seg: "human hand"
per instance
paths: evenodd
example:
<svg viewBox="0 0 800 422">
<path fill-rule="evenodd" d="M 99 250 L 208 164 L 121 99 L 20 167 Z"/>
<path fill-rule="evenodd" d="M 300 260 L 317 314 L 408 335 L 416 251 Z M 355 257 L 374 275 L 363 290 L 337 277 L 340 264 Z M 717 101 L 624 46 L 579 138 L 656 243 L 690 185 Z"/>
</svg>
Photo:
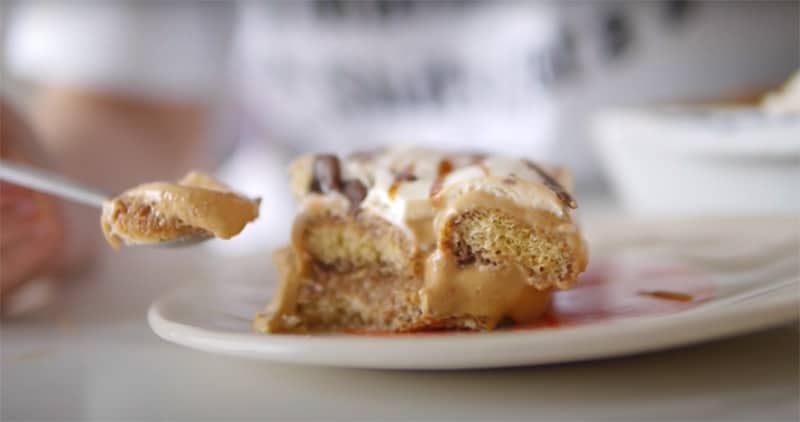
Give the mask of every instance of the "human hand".
<svg viewBox="0 0 800 422">
<path fill-rule="evenodd" d="M 63 254 L 64 220 L 59 204 L 51 197 L 11 184 L 0 182 L 0 299 L 5 300 L 11 292 L 33 279 L 51 273 L 57 269 Z M 0 159 L 27 163 L 40 166 L 44 163 L 35 151 L 35 136 L 25 121 L 6 104 L 0 101 Z"/>
</svg>

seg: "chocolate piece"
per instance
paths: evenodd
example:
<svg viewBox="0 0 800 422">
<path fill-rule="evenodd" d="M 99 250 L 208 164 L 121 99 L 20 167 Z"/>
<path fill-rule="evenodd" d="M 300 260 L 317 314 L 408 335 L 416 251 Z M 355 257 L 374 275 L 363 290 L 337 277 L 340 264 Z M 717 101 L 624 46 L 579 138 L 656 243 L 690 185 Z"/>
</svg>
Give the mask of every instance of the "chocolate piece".
<svg viewBox="0 0 800 422">
<path fill-rule="evenodd" d="M 310 190 L 314 192 L 326 194 L 335 191 L 341 191 L 342 185 L 340 161 L 337 156 L 328 154 L 318 155 L 314 158 L 313 168 L 313 175 Z"/>
<path fill-rule="evenodd" d="M 577 209 L 577 204 L 568 192 L 551 176 L 536 164 L 529 160 L 523 159 L 523 163 L 529 168 L 535 171 L 542 179 L 543 184 L 551 190 L 559 199 L 564 205 L 572 209 Z"/>
<path fill-rule="evenodd" d="M 367 189 L 361 181 L 357 180 L 343 180 L 341 172 L 341 163 L 337 156 L 329 154 L 315 156 L 313 164 L 313 175 L 310 188 L 312 192 L 327 194 L 334 192 L 338 192 L 344 195 L 349 201 L 351 205 L 351 210 L 356 210 L 367 195 Z"/>
<path fill-rule="evenodd" d="M 367 190 L 361 181 L 355 179 L 347 181 L 344 185 L 343 194 L 349 199 L 351 206 L 351 210 L 356 210 L 367 195 Z"/>
<path fill-rule="evenodd" d="M 402 169 L 398 172 L 396 171 L 392 171 L 395 176 L 395 182 L 412 182 L 418 179 L 414 172 L 414 164 L 409 164 Z"/>
</svg>

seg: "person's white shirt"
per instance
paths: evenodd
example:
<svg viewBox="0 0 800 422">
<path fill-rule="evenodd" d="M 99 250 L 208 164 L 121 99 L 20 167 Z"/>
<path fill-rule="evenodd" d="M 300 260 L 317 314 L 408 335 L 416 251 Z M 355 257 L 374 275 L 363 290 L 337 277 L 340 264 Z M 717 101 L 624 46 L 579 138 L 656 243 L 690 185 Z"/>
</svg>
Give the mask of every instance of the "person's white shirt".
<svg viewBox="0 0 800 422">
<path fill-rule="evenodd" d="M 480 149 L 564 162 L 577 170 L 578 180 L 595 178 L 597 171 L 584 129 L 585 118 L 597 105 L 708 99 L 771 86 L 789 75 L 800 60 L 796 45 L 798 4 L 790 2 L 725 4 L 680 2 L 562 4 L 539 2 L 457 2 L 391 1 L 147 2 L 126 0 L 110 2 L 17 2 L 12 9 L 7 30 L 7 63 L 13 74 L 31 80 L 68 83 L 140 95 L 213 101 L 232 100 L 238 117 L 245 117 L 258 136 L 300 150 L 350 150 L 394 142 Z"/>
</svg>

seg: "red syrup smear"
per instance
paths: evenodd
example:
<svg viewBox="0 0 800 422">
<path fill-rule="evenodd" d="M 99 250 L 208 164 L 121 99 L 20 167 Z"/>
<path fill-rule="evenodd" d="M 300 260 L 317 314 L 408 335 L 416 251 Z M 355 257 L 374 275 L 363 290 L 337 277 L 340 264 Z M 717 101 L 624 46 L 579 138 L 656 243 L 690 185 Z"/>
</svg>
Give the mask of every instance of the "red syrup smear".
<svg viewBox="0 0 800 422">
<path fill-rule="evenodd" d="M 714 284 L 704 275 L 678 264 L 667 264 L 648 262 L 603 261 L 592 266 L 582 275 L 571 290 L 555 292 L 552 309 L 536 322 L 500 328 L 495 332 L 559 329 L 638 317 L 665 315 L 684 311 L 700 305 L 714 297 Z M 436 336 L 443 335 L 481 333 L 472 331 L 433 330 L 408 333 L 376 332 L 347 332 L 351 335 L 381 337 Z"/>
</svg>

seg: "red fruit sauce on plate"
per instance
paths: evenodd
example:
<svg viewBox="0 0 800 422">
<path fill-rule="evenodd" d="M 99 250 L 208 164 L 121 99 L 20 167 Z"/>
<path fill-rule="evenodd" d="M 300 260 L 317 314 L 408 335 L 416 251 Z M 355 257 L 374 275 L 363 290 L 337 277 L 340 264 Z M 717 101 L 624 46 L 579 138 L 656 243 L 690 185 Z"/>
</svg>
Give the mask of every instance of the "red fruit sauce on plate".
<svg viewBox="0 0 800 422">
<path fill-rule="evenodd" d="M 572 289 L 555 293 L 552 309 L 537 322 L 499 328 L 495 331 L 509 331 L 559 329 L 635 317 L 656 316 L 680 312 L 697 306 L 712 299 L 714 295 L 714 286 L 707 276 L 677 263 L 618 261 L 603 261 L 590 267 L 579 279 Z M 428 331 L 411 333 L 357 332 L 348 334 L 372 336 L 426 336 L 471 333 L 464 331 Z"/>
</svg>

